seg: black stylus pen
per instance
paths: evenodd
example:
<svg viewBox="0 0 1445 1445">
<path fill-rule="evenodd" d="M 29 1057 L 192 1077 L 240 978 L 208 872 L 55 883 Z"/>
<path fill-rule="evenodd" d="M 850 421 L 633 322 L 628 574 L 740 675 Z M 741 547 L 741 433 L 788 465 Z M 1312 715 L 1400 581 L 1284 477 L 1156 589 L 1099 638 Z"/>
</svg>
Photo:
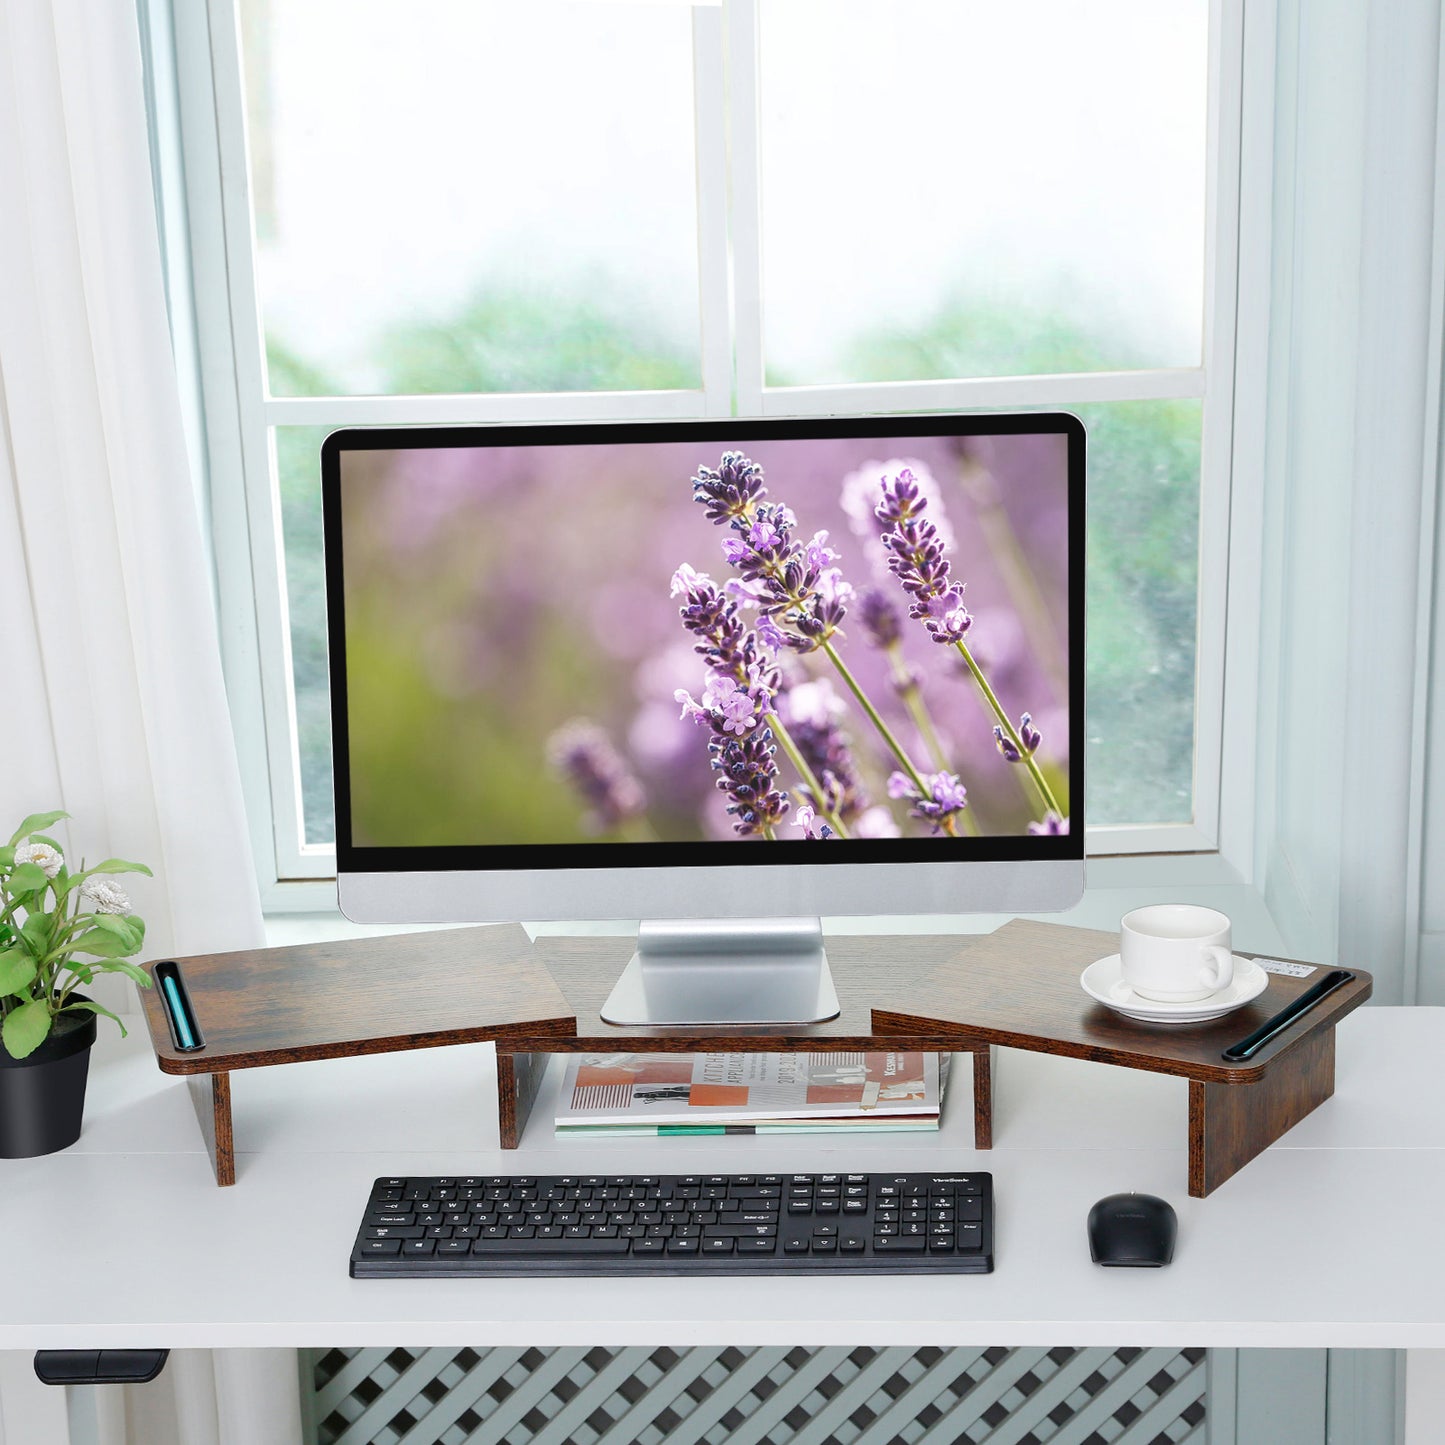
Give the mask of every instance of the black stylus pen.
<svg viewBox="0 0 1445 1445">
<path fill-rule="evenodd" d="M 1355 979 L 1356 975 L 1347 970 L 1338 969 L 1331 972 L 1262 1024 L 1259 1028 L 1237 1043 L 1222 1051 L 1222 1056 L 1226 1061 L 1236 1062 L 1249 1059 L 1265 1045 L 1336 989 Z"/>
</svg>

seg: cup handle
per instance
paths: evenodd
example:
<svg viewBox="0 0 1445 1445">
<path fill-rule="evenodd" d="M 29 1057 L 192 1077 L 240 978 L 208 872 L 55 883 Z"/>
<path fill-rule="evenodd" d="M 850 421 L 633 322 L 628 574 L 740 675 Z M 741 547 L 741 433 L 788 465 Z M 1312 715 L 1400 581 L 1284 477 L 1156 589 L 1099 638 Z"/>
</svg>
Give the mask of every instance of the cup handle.
<svg viewBox="0 0 1445 1445">
<path fill-rule="evenodd" d="M 1233 956 L 1230 950 L 1220 945 L 1204 945 L 1201 952 L 1213 966 L 1212 972 L 1207 969 L 1200 980 L 1216 991 L 1225 988 L 1233 981 Z"/>
</svg>

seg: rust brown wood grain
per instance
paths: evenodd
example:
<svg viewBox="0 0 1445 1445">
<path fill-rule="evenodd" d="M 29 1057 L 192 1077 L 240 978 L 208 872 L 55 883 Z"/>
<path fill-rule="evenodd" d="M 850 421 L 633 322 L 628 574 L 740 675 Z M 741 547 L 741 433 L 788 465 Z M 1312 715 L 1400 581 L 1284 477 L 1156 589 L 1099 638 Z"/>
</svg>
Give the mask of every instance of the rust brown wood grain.
<svg viewBox="0 0 1445 1445">
<path fill-rule="evenodd" d="M 1227 1064 L 1220 1055 L 1316 981 L 1318 974 L 1303 979 L 1273 974 L 1260 998 L 1220 1020 L 1199 1026 L 1158 1028 L 1128 1020 L 1092 1000 L 1080 986 L 1080 975 L 1089 962 L 1118 951 L 1116 934 L 1019 920 L 977 940 L 936 937 L 916 939 L 915 964 L 887 987 L 888 1004 L 872 1009 L 872 1027 L 878 1034 L 946 1032 L 995 1044 L 1092 1060 L 1228 1086 L 1258 1083 L 1274 1065 L 1321 1030 L 1330 1029 L 1371 995 L 1372 978 L 1362 971 L 1247 1063 Z"/>
<path fill-rule="evenodd" d="M 1261 1082 L 1242 1088 L 1192 1080 L 1189 1085 L 1189 1195 L 1204 1198 L 1334 1093 L 1335 1032 L 1330 1028 L 1315 1033 L 1277 1062 Z"/>
<path fill-rule="evenodd" d="M 234 1184 L 236 1176 L 231 1102 L 230 1079 L 228 1072 L 209 1075 L 189 1075 L 186 1082 L 217 1184 L 222 1187 Z"/>
<path fill-rule="evenodd" d="M 158 988 L 141 993 L 150 1036 L 161 1070 L 177 1074 L 210 1074 L 252 1067 L 523 1036 L 552 1040 L 574 1036 L 576 1021 L 519 924 L 394 935 L 176 959 L 207 1045 L 199 1051 L 181 1053 L 172 1044 Z"/>
<path fill-rule="evenodd" d="M 547 1066 L 548 1055 L 541 1053 L 505 1053 L 499 1051 L 497 1057 L 499 1132 L 500 1148 L 511 1150 L 518 1147 Z"/>
</svg>

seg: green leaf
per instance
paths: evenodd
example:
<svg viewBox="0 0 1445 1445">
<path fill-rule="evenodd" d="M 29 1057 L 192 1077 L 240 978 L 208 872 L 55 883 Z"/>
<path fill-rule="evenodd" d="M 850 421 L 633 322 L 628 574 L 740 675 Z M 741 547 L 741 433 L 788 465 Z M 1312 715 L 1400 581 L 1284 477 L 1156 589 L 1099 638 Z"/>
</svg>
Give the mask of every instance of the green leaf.
<svg viewBox="0 0 1445 1445">
<path fill-rule="evenodd" d="M 49 828 L 55 823 L 70 816 L 66 811 L 55 811 L 54 812 L 34 814 L 26 818 L 9 840 L 12 846 L 29 837 L 39 830 Z"/>
<path fill-rule="evenodd" d="M 103 914 L 91 915 L 91 921 L 94 928 L 107 932 L 128 943 L 131 951 L 138 950 L 143 941 L 144 935 L 143 926 L 138 929 L 134 925 L 140 921 L 129 915 Z"/>
<path fill-rule="evenodd" d="M 13 866 L 15 849 L 13 845 L 7 845 L 0 848 L 0 869 L 6 869 Z"/>
<path fill-rule="evenodd" d="M 24 863 L 14 868 L 9 879 L 9 892 L 17 898 L 44 888 L 48 885 L 49 881 L 43 869 L 35 863 Z"/>
<path fill-rule="evenodd" d="M 23 994 L 36 977 L 38 971 L 35 962 L 22 949 L 12 948 L 0 953 L 0 997 Z"/>
<path fill-rule="evenodd" d="M 41 912 L 29 914 L 19 931 L 20 940 L 38 960 L 48 951 L 48 946 L 52 931 L 52 919 L 50 914 Z"/>
<path fill-rule="evenodd" d="M 120 859 L 111 858 L 103 861 L 86 870 L 83 876 L 87 877 L 94 874 L 105 874 L 135 872 L 149 876 L 153 876 L 150 868 L 143 864 Z"/>
<path fill-rule="evenodd" d="M 123 1038 L 128 1036 L 123 1021 L 113 1013 L 102 1006 L 87 1000 L 71 1000 L 62 1012 L 79 1011 L 86 1011 L 109 1018 L 116 1022 L 120 1029 Z"/>
<path fill-rule="evenodd" d="M 127 956 L 136 952 L 141 944 L 137 942 L 121 938 L 98 928 L 90 928 L 72 940 L 69 946 L 72 951 L 94 955 L 100 958 L 113 959 Z"/>
<path fill-rule="evenodd" d="M 5 1048 L 13 1058 L 22 1059 L 34 1052 L 46 1038 L 51 1030 L 52 1020 L 47 1001 L 38 998 L 22 1005 L 5 1016 L 0 1032 Z"/>
<path fill-rule="evenodd" d="M 148 987 L 152 984 L 150 977 L 140 966 L 130 963 L 117 960 L 103 963 L 97 966 L 95 971 L 110 973 L 120 972 L 133 979 L 139 986 Z"/>
</svg>

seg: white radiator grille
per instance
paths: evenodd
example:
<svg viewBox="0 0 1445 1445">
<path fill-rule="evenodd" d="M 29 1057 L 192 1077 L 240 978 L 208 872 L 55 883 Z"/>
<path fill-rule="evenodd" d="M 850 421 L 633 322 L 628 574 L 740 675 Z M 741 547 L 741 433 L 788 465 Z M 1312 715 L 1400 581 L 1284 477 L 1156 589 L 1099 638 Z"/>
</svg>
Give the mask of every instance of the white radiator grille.
<svg viewBox="0 0 1445 1445">
<path fill-rule="evenodd" d="M 1109 1349 L 631 1348 L 567 1348 L 331 1350 L 308 1355 L 314 1445 L 668 1445 L 1144 1445 L 1205 1445 L 1206 1351 Z"/>
</svg>

